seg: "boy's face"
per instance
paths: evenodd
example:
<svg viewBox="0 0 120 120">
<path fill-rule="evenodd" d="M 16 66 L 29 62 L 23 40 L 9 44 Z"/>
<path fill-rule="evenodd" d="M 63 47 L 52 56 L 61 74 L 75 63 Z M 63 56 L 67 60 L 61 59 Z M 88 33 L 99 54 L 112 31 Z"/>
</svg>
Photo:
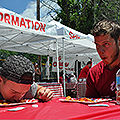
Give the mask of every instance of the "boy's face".
<svg viewBox="0 0 120 120">
<path fill-rule="evenodd" d="M 20 100 L 30 88 L 31 85 L 29 84 L 21 84 L 14 82 L 10 80 L 7 80 L 5 84 L 2 79 L 1 81 L 0 79 L 0 91 L 5 100 L 12 102 L 19 102 Z"/>
<path fill-rule="evenodd" d="M 112 39 L 108 33 L 107 35 L 103 35 L 95 37 L 95 42 L 97 51 L 99 55 L 104 62 L 105 64 L 109 65 L 113 63 L 117 58 L 119 53 L 119 46 L 118 46 L 113 38 Z"/>
</svg>

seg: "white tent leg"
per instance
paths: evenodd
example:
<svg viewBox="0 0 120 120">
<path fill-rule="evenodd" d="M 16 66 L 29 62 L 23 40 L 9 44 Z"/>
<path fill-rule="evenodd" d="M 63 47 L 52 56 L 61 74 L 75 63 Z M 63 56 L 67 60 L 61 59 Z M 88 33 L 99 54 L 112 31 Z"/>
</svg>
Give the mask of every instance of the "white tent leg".
<svg viewBox="0 0 120 120">
<path fill-rule="evenodd" d="M 57 78 L 59 84 L 59 68 L 58 55 L 58 39 L 56 39 L 56 48 L 57 60 Z"/>
<path fill-rule="evenodd" d="M 63 45 L 63 73 L 64 85 L 64 97 L 66 97 L 66 93 L 65 80 L 65 56 L 64 43 L 64 39 L 62 39 Z"/>
<path fill-rule="evenodd" d="M 78 80 L 78 55 L 76 55 L 76 77 Z"/>
<path fill-rule="evenodd" d="M 48 82 L 49 80 L 50 73 L 49 69 L 50 65 L 49 67 L 49 50 L 48 48 L 48 53 L 47 57 L 46 66 L 45 65 L 46 69 L 46 76 L 48 76 Z"/>
</svg>

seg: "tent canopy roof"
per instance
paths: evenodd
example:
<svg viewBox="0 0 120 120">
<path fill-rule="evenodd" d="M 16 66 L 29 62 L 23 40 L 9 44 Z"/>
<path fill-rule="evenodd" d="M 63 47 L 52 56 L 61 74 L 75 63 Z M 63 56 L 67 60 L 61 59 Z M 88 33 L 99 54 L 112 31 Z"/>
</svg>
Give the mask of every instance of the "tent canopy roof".
<svg viewBox="0 0 120 120">
<path fill-rule="evenodd" d="M 5 9 L 1 8 L 0 9 L 0 49 L 8 50 L 12 51 L 28 53 L 41 55 L 45 55 L 56 56 L 56 42 L 58 42 L 58 55 L 62 55 L 63 53 L 63 37 L 64 39 L 65 59 L 72 59 L 72 56 L 74 59 L 77 54 L 79 58 L 77 59 L 83 60 L 83 59 L 88 61 L 89 58 L 93 58 L 94 55 L 96 59 L 96 61 L 100 60 L 97 53 L 96 52 L 95 46 L 90 37 L 84 34 L 74 30 L 61 24 L 57 22 L 53 21 L 47 24 L 36 20 L 28 19 L 30 18 L 25 18 L 15 13 Z"/>
</svg>

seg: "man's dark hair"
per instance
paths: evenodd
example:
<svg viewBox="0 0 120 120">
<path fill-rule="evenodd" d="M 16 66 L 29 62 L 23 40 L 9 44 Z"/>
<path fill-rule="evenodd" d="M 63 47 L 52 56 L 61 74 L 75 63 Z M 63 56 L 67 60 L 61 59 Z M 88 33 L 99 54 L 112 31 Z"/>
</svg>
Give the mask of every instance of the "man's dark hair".
<svg viewBox="0 0 120 120">
<path fill-rule="evenodd" d="M 114 38 L 115 42 L 116 40 L 116 44 L 120 34 L 120 24 L 118 22 L 110 20 L 104 20 L 106 19 L 103 20 L 96 24 L 96 25 L 92 31 L 91 31 L 95 38 L 96 37 L 102 35 L 110 34 L 111 37 Z"/>
<path fill-rule="evenodd" d="M 92 64 L 91 60 L 90 62 L 89 60 L 87 63 L 88 66 L 88 64 Z"/>
</svg>

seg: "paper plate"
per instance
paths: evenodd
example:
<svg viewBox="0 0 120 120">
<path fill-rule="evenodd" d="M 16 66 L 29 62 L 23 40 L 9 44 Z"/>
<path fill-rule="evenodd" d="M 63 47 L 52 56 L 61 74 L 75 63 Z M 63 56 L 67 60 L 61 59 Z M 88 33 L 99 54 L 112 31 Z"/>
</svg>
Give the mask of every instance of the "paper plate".
<svg viewBox="0 0 120 120">
<path fill-rule="evenodd" d="M 19 105 L 26 104 L 30 104 L 37 103 L 39 101 L 36 99 L 28 99 L 30 100 L 26 99 L 24 100 L 22 100 L 18 103 L 8 103 L 4 100 L 0 100 L 0 107 L 14 106 Z"/>
<path fill-rule="evenodd" d="M 64 99 L 59 99 L 59 101 L 64 102 L 74 102 L 88 104 L 93 104 L 103 102 L 111 101 L 112 99 L 98 98 L 71 98 L 70 100 L 66 100 L 66 98 Z"/>
</svg>

